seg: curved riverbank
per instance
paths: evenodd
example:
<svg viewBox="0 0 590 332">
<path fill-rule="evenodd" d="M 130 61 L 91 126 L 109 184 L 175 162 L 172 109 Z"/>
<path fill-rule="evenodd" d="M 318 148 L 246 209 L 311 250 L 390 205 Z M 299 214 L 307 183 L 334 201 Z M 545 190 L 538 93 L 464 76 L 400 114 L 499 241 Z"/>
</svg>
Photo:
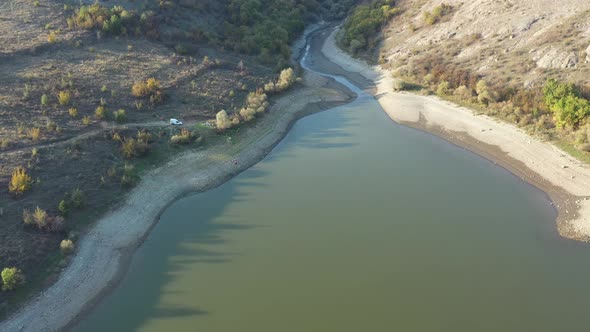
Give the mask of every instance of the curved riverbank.
<svg viewBox="0 0 590 332">
<path fill-rule="evenodd" d="M 54 331 L 70 326 L 84 312 L 88 310 L 120 281 L 126 271 L 133 252 L 144 240 L 167 206 L 186 193 L 202 192 L 218 186 L 264 158 L 287 133 L 297 119 L 319 111 L 349 102 L 355 97 L 353 93 L 333 81 L 312 73 L 304 72 L 302 86 L 274 101 L 269 112 L 259 119 L 255 125 L 244 127 L 234 138 L 234 142 L 201 151 L 186 153 L 147 174 L 120 207 L 101 218 L 81 240 L 76 254 L 69 265 L 61 274 L 58 281 L 32 300 L 8 319 L 0 324 L 0 331 Z"/>
<path fill-rule="evenodd" d="M 323 36 L 321 51 L 327 61 L 339 65 L 335 73 L 344 76 L 354 74 L 372 83 L 362 86 L 372 93 L 392 120 L 436 135 L 453 143 L 468 149 L 495 162 L 548 194 L 558 212 L 557 225 L 560 235 L 569 238 L 586 242 L 590 241 L 590 168 L 561 150 L 549 142 L 544 142 L 530 136 L 513 125 L 482 115 L 478 115 L 466 108 L 456 105 L 433 96 L 424 96 L 408 93 L 396 93 L 393 89 L 393 79 L 388 72 L 377 66 L 372 67 L 362 61 L 352 58 L 337 47 L 335 43 L 336 28 Z M 359 78 L 351 77 L 357 83 Z"/>
</svg>

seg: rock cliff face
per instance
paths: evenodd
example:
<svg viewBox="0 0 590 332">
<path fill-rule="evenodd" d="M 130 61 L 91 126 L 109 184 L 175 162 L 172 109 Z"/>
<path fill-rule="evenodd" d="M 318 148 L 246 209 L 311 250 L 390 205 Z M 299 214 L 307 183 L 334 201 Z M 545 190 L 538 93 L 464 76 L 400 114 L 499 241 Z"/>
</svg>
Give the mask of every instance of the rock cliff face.
<svg viewBox="0 0 590 332">
<path fill-rule="evenodd" d="M 381 50 L 381 62 L 389 64 L 392 68 L 402 71 L 408 70 L 416 56 L 431 57 L 439 56 L 450 62 L 459 63 L 466 68 L 486 76 L 503 78 L 513 82 L 533 84 L 545 79 L 547 70 L 551 71 L 552 75 L 584 84 L 590 70 L 590 2 L 585 0 L 473 0 L 469 1 L 453 0 L 399 0 L 398 5 L 403 11 L 401 15 L 393 19 L 385 32 Z M 425 19 L 425 12 L 432 12 L 443 3 L 452 7 L 451 11 L 432 24 Z"/>
</svg>

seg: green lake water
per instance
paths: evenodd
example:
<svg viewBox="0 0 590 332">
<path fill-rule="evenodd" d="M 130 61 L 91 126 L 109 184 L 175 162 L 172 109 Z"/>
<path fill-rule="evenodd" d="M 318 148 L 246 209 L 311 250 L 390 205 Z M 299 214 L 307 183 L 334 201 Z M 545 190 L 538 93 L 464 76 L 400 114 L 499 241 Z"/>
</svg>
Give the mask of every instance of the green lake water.
<svg viewBox="0 0 590 332">
<path fill-rule="evenodd" d="M 516 331 L 585 331 L 590 307 L 590 247 L 557 237 L 554 213 L 547 196 L 493 163 L 426 133 L 395 124 L 389 120 L 374 99 L 364 96 L 356 102 L 301 119 L 266 159 L 225 184 L 206 193 L 189 196 L 175 202 L 165 212 L 143 246 L 137 251 L 123 282 L 74 329 L 80 331 L 159 331 L 250 332 L 355 331 Z"/>
</svg>

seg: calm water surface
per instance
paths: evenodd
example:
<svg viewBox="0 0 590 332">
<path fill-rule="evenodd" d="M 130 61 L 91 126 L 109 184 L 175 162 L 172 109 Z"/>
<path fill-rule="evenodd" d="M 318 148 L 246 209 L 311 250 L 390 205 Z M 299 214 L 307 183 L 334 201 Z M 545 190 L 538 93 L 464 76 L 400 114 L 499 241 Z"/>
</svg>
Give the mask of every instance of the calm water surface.
<svg viewBox="0 0 590 332">
<path fill-rule="evenodd" d="M 372 98 L 361 98 L 355 103 L 311 116 L 299 121 L 283 142 L 263 161 L 215 190 L 181 199 L 168 208 L 144 245 L 137 252 L 123 283 L 75 329 L 81 331 L 241 331 L 246 332 L 357 331 L 586 331 L 590 297 L 590 247 L 559 238 L 554 229 L 555 214 L 544 194 L 486 160 L 432 136 L 391 122 Z"/>
</svg>

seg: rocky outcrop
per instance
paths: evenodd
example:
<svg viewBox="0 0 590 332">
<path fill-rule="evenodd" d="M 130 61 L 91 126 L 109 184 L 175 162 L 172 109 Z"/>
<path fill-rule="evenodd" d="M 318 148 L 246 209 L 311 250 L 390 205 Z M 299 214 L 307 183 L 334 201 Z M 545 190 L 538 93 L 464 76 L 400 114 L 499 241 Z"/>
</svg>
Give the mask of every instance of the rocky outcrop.
<svg viewBox="0 0 590 332">
<path fill-rule="evenodd" d="M 563 51 L 555 47 L 551 47 L 551 48 L 539 50 L 533 53 L 533 59 L 536 63 L 538 67 L 543 68 L 554 68 L 558 69 L 575 68 L 579 61 L 579 57 L 575 52 L 569 51 Z"/>
</svg>

